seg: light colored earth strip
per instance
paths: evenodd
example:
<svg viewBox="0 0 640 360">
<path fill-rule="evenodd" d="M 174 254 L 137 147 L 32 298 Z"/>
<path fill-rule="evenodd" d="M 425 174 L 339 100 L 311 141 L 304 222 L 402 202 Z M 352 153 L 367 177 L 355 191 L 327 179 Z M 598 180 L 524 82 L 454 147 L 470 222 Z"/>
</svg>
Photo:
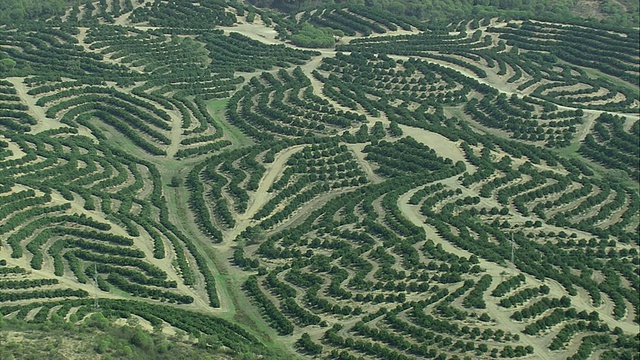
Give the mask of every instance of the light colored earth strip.
<svg viewBox="0 0 640 360">
<path fill-rule="evenodd" d="M 59 128 L 65 125 L 54 119 L 47 118 L 42 107 L 36 105 L 36 99 L 27 93 L 28 90 L 25 85 L 22 78 L 14 77 L 10 77 L 5 79 L 13 84 L 17 92 L 17 94 L 21 99 L 29 108 L 28 113 L 34 117 L 38 122 L 37 126 L 32 127 L 32 133 L 38 133 L 46 130 Z"/>
<path fill-rule="evenodd" d="M 451 159 L 454 163 L 461 161 L 465 164 L 466 168 L 469 173 L 475 172 L 475 166 L 468 162 L 463 151 L 462 151 L 457 143 L 452 141 L 444 136 L 427 130 L 403 125 L 399 125 L 402 130 L 404 135 L 410 136 L 432 149 L 440 156 L 442 157 Z"/>
<path fill-rule="evenodd" d="M 232 229 L 224 233 L 224 238 L 223 243 L 229 246 L 232 245 L 237 236 L 241 233 L 254 222 L 253 217 L 273 196 L 268 190 L 278 177 L 283 173 L 285 164 L 292 155 L 302 149 L 304 145 L 299 145 L 287 148 L 276 155 L 274 161 L 270 164 L 265 164 L 266 169 L 257 189 L 252 195 L 250 192 L 250 198 L 249 205 L 246 212 L 242 214 L 238 214 L 236 218 L 236 226 Z"/>
</svg>

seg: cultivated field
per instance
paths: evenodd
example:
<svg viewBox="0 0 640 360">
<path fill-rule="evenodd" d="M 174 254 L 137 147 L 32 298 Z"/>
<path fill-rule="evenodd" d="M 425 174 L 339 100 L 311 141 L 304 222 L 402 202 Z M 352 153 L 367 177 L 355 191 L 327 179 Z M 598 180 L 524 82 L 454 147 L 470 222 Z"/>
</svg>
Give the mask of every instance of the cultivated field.
<svg viewBox="0 0 640 360">
<path fill-rule="evenodd" d="M 274 359 L 292 352 L 297 356 L 339 359 L 506 358 L 554 359 L 621 358 L 637 356 L 640 280 L 638 273 L 640 99 L 638 93 L 640 51 L 637 31 L 538 21 L 474 20 L 436 29 L 384 12 L 369 12 L 359 7 L 321 9 L 289 18 L 240 3 L 221 2 L 101 0 L 85 2 L 46 22 L 0 27 L 0 59 L 13 58 L 16 67 L 0 74 L 0 315 L 39 324 L 61 318 L 78 324 L 97 312 L 114 319 L 133 317 L 173 335 L 179 329 L 195 336 L 212 335 L 207 346 L 233 357 L 248 351 Z M 336 48 L 304 49 L 283 39 L 304 22 L 341 31 Z"/>
</svg>

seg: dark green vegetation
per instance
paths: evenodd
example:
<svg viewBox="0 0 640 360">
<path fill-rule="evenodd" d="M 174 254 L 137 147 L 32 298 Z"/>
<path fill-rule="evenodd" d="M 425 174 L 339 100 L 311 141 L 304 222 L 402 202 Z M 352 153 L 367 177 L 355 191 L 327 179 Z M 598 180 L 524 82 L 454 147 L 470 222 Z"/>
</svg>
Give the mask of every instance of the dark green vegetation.
<svg viewBox="0 0 640 360">
<path fill-rule="evenodd" d="M 0 30 L 0 327 L 11 334 L 27 330 L 50 331 L 50 338 L 84 329 L 82 352 L 96 356 L 130 358 L 203 358 L 202 352 L 224 357 L 284 358 L 292 356 L 351 359 L 572 358 L 633 358 L 638 346 L 640 197 L 638 193 L 639 152 L 638 31 L 566 18 L 561 22 L 539 19 L 549 13 L 567 15 L 575 2 L 476 1 L 461 1 L 455 12 L 448 2 L 348 4 L 310 11 L 306 2 L 261 3 L 297 12 L 297 17 L 238 2 L 173 0 L 163 1 L 102 0 L 62 2 L 13 1 L 15 12 Z M 169 346 L 164 336 L 110 325 L 109 321 L 136 315 L 154 327 L 187 332 L 198 347 Z M 32 335 L 21 335 L 0 344 L 0 353 L 21 357 Z M 45 340 L 34 351 L 52 351 Z"/>
<path fill-rule="evenodd" d="M 0 22 L 15 21 L 22 21 L 26 19 L 31 19 L 41 17 L 49 17 L 55 15 L 60 15 L 64 13 L 68 5 L 69 1 L 65 0 L 45 0 L 41 1 L 23 0 L 7 0 L 0 3 Z"/>
<path fill-rule="evenodd" d="M 229 342 L 215 335 L 202 334 L 197 338 L 179 330 L 169 335 L 163 334 L 162 322 L 155 325 L 151 334 L 140 325 L 140 318 L 128 317 L 125 324 L 116 324 L 103 315 L 106 311 L 90 314 L 83 322 L 76 324 L 78 318 L 75 314 L 70 316 L 70 320 L 66 320 L 56 311 L 46 321 L 28 321 L 18 318 L 0 320 L 0 337 L 2 341 L 0 352 L 1 359 L 22 359 L 26 358 L 39 359 L 45 358 L 54 359 L 66 359 L 72 357 L 88 358 L 86 357 L 122 359 L 231 359 L 250 356 L 240 348 L 239 356 L 225 349 Z"/>
<path fill-rule="evenodd" d="M 432 24 L 445 24 L 452 20 L 471 19 L 479 19 L 498 16 L 521 19 L 526 18 L 540 18 L 558 20 L 576 19 L 588 10 L 593 12 L 584 14 L 586 17 L 600 19 L 607 24 L 614 24 L 628 26 L 637 26 L 639 5 L 637 1 L 632 0 L 585 2 L 573 0 L 461 0 L 397 1 L 379 0 L 358 1 L 354 0 L 344 0 L 321 9 L 316 16 L 323 14 L 330 18 L 340 18 L 340 11 L 347 6 L 351 11 L 362 9 L 367 13 L 366 17 L 371 16 L 390 15 L 397 18 L 401 18 L 405 22 L 425 20 Z M 318 2 L 310 0 L 250 0 L 253 5 L 271 7 L 287 13 L 296 13 L 302 11 L 312 12 L 318 9 Z M 380 25 L 388 25 L 382 21 Z"/>
</svg>

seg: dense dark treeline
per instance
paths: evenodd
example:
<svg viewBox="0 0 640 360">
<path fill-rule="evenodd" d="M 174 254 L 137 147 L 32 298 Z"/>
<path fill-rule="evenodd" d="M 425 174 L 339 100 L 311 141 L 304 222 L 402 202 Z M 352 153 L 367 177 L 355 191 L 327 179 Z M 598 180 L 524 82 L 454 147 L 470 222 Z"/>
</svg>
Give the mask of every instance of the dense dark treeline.
<svg viewBox="0 0 640 360">
<path fill-rule="evenodd" d="M 71 1 L 65 0 L 45 0 L 36 2 L 27 0 L 5 0 L 0 5 L 0 22 L 25 20 L 30 19 L 43 17 L 44 18 L 63 14 Z"/>
<path fill-rule="evenodd" d="M 502 10 L 506 13 L 511 10 L 515 15 L 519 12 L 524 14 L 533 11 L 533 5 L 537 6 L 536 10 L 542 10 L 543 13 L 561 12 L 560 13 L 568 16 L 570 8 L 570 2 L 566 1 L 557 2 L 545 1 L 537 1 L 533 4 L 521 2 L 493 1 L 459 1 L 455 2 L 443 0 L 445 1 L 435 1 L 428 4 L 418 4 L 411 2 L 398 1 L 392 2 L 373 1 L 368 5 L 378 10 L 382 10 L 404 16 L 413 17 L 419 19 L 443 20 L 453 18 L 468 18 L 474 13 L 484 12 L 493 10 L 494 12 Z M 252 3 L 257 6 L 269 6 L 283 10 L 294 11 L 316 6 L 313 2 L 309 1 L 294 2 L 278 0 L 253 0 Z M 344 2 L 345 7 L 351 4 L 349 2 Z"/>
</svg>

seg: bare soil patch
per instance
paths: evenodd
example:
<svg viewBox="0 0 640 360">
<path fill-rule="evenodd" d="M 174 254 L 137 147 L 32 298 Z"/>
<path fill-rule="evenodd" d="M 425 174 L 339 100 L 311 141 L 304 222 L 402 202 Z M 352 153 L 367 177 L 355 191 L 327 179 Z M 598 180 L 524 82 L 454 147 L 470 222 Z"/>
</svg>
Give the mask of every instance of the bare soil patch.
<svg viewBox="0 0 640 360">
<path fill-rule="evenodd" d="M 573 12 L 577 15 L 584 18 L 591 18 L 600 20 L 605 17 L 600 11 L 600 1 L 596 0 L 578 0 L 573 8 Z"/>
<path fill-rule="evenodd" d="M 463 152 L 458 143 L 451 140 L 437 133 L 422 129 L 403 125 L 399 125 L 404 134 L 412 137 L 419 142 L 424 144 L 432 149 L 442 157 L 451 159 L 454 163 L 461 161 L 464 163 L 470 173 L 475 172 L 475 166 L 468 162 Z"/>
<path fill-rule="evenodd" d="M 28 90 L 22 80 L 22 78 L 10 77 L 5 79 L 13 84 L 17 92 L 17 94 L 21 99 L 29 108 L 28 113 L 34 117 L 38 122 L 38 124 L 32 128 L 31 133 L 38 133 L 46 130 L 59 128 L 65 125 L 54 119 L 46 118 L 44 109 L 41 107 L 36 105 L 36 100 L 34 96 L 27 94 Z"/>
<path fill-rule="evenodd" d="M 356 160 L 360 165 L 365 172 L 369 180 L 375 183 L 379 183 L 383 181 L 382 177 L 375 173 L 374 169 L 371 163 L 364 159 L 366 155 L 363 150 L 366 144 L 347 144 L 347 147 L 352 150 L 355 156 Z"/>
</svg>

